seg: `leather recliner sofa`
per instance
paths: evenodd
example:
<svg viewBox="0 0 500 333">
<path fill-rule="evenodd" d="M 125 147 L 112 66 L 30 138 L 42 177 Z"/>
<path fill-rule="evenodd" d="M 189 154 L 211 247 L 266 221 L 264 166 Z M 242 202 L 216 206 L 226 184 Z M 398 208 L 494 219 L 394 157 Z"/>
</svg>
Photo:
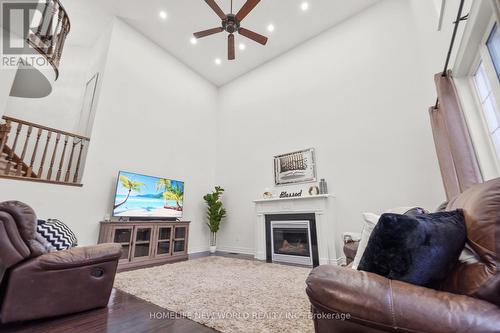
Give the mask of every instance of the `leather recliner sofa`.
<svg viewBox="0 0 500 333">
<path fill-rule="evenodd" d="M 348 267 L 328 266 L 321 266 L 313 270 L 307 280 L 307 293 L 311 302 L 316 333 L 325 333 L 406 332 L 417 333 L 487 333 L 500 332 L 500 178 L 482 184 L 476 185 L 449 202 L 447 210 L 463 209 L 467 228 L 467 243 L 476 255 L 458 263 L 454 269 L 440 286 L 434 289 L 413 285 L 399 281 L 390 280 L 378 275 L 353 269 Z"/>
<path fill-rule="evenodd" d="M 69 250 L 47 253 L 36 240 L 36 232 L 37 220 L 35 213 L 29 206 L 17 201 L 0 203 L 0 323 L 6 323 L 51 317 L 84 311 L 107 306 L 114 282 L 118 261 L 121 255 L 121 246 L 117 244 L 105 244 L 87 247 L 77 247 Z"/>
</svg>

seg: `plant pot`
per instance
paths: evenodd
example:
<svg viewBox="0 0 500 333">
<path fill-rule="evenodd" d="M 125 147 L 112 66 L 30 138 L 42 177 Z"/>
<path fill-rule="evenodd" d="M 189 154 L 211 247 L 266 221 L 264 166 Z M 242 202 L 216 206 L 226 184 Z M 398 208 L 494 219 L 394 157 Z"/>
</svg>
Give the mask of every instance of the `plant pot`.
<svg viewBox="0 0 500 333">
<path fill-rule="evenodd" d="M 216 246 L 210 246 L 210 253 L 213 254 L 216 252 Z"/>
</svg>

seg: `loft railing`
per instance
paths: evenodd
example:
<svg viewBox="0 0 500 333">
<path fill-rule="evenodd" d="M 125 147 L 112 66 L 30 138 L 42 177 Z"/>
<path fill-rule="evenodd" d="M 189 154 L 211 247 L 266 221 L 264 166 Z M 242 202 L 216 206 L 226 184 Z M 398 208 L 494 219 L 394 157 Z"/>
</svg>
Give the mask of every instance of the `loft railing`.
<svg viewBox="0 0 500 333">
<path fill-rule="evenodd" d="M 56 74 L 56 80 L 59 75 L 59 65 L 64 47 L 65 41 L 70 30 L 70 21 L 67 13 L 64 8 L 58 0 L 49 0 L 38 4 L 41 15 L 35 15 L 33 19 L 37 21 L 32 22 L 32 26 L 36 26 L 30 32 L 27 41 L 30 45 L 46 58 L 53 68 Z"/>
<path fill-rule="evenodd" d="M 0 126 L 0 178 L 4 178 L 43 182 L 65 185 L 81 186 L 82 170 L 90 139 L 80 135 L 63 131 L 11 117 L 3 116 L 5 123 Z"/>
</svg>

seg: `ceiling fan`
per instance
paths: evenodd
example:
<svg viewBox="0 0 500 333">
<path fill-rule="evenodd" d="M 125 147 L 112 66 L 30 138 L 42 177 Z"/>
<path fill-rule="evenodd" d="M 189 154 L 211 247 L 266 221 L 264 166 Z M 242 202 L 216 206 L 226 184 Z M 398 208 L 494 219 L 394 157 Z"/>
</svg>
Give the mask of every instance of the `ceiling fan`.
<svg viewBox="0 0 500 333">
<path fill-rule="evenodd" d="M 252 31 L 241 27 L 240 25 L 242 20 L 253 10 L 260 1 L 261 0 L 247 0 L 246 2 L 237 14 L 233 14 L 233 1 L 231 0 L 231 13 L 225 15 L 224 13 L 214 0 L 205 0 L 205 1 L 219 17 L 222 21 L 222 25 L 223 26 L 194 33 L 194 37 L 198 39 L 224 31 L 229 32 L 228 41 L 228 60 L 235 60 L 235 40 L 234 33 L 237 32 L 241 35 L 263 45 L 266 45 L 268 38 Z"/>
</svg>

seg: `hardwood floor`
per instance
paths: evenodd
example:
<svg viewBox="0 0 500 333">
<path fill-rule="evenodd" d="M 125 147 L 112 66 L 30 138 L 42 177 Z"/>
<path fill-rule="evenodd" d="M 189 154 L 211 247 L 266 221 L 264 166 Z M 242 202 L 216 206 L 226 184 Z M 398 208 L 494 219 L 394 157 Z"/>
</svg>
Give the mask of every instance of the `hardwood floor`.
<svg viewBox="0 0 500 333">
<path fill-rule="evenodd" d="M 118 290 L 113 291 L 108 308 L 93 310 L 78 314 L 44 320 L 40 320 L 17 324 L 0 325 L 0 332 L 5 333 L 143 333 L 161 333 L 217 333 L 217 331 L 187 319 L 181 318 L 176 318 L 172 319 L 168 318 L 169 311 L 131 295 Z M 159 319 L 151 318 L 151 314 L 156 314 Z"/>
<path fill-rule="evenodd" d="M 217 333 L 219 332 L 190 320 L 172 315 L 173 319 L 169 318 L 170 311 L 119 290 L 114 289 L 107 308 L 99 309 L 52 319 L 39 320 L 16 324 L 0 325 L 0 333 L 7 333 L 129 333 Z M 216 256 L 220 256 L 250 260 L 254 260 L 253 256 L 233 253 L 217 252 Z M 191 260 L 211 255 L 207 252 L 190 255 Z M 156 313 L 160 318 L 150 317 Z"/>
</svg>

